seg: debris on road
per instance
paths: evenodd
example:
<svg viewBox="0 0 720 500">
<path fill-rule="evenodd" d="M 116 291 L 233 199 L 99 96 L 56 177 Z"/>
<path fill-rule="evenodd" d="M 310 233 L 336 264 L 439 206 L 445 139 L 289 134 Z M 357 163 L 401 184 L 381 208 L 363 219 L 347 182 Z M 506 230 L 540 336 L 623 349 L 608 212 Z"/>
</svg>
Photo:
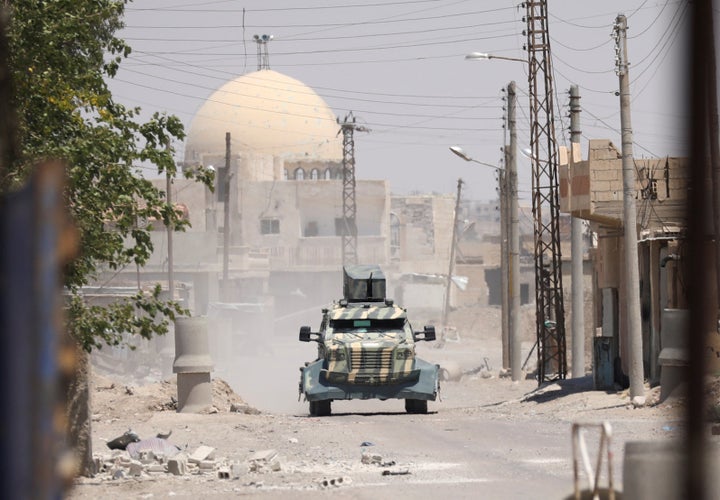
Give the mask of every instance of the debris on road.
<svg viewBox="0 0 720 500">
<path fill-rule="evenodd" d="M 325 478 L 317 480 L 317 482 L 321 488 L 338 487 L 349 484 L 353 481 L 348 477 L 340 477 L 334 478 L 329 479 Z"/>
<path fill-rule="evenodd" d="M 137 441 L 129 444 L 126 449 L 131 457 L 134 459 L 140 459 L 142 453 L 147 456 L 147 452 L 151 452 L 156 457 L 171 457 L 177 454 L 181 450 L 177 446 L 164 439 L 154 437 Z"/>
<path fill-rule="evenodd" d="M 264 473 L 267 472 L 276 472 L 281 470 L 281 465 L 278 459 L 278 454 L 276 450 L 272 449 L 256 451 L 255 453 L 248 458 L 250 472 Z"/>
<path fill-rule="evenodd" d="M 382 471 L 382 476 L 408 475 L 411 474 L 409 470 L 408 469 L 392 470 L 387 469 Z"/>
<path fill-rule="evenodd" d="M 118 437 L 117 437 L 107 442 L 108 448 L 112 450 L 125 450 L 128 444 L 139 441 L 140 439 L 138 435 L 130 429 Z"/>
<path fill-rule="evenodd" d="M 214 459 L 215 455 L 215 448 L 203 445 L 197 448 L 189 455 L 188 460 L 189 463 L 198 464 L 206 460 L 210 460 Z"/>
<path fill-rule="evenodd" d="M 364 464 L 378 464 L 378 465 L 382 463 L 382 456 L 380 455 L 365 451 L 361 456 L 361 462 Z"/>
</svg>

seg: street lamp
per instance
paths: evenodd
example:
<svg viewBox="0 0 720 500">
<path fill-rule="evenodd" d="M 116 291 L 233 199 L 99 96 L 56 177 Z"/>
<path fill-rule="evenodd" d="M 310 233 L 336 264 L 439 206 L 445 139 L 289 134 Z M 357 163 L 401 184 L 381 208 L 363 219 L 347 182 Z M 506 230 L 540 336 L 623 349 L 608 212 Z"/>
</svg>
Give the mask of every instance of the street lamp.
<svg viewBox="0 0 720 500">
<path fill-rule="evenodd" d="M 503 56 L 499 56 L 491 54 L 479 52 L 471 52 L 465 56 L 465 59 L 470 60 L 481 60 L 496 59 L 512 61 L 527 63 L 527 60 L 516 58 Z"/>
<path fill-rule="evenodd" d="M 504 351 L 508 356 L 507 361 L 511 370 L 512 381 L 521 379 L 521 340 L 518 317 L 520 308 L 519 291 L 520 287 L 519 272 L 519 229 L 517 175 L 513 167 L 508 170 L 474 159 L 458 146 L 453 146 L 448 149 L 456 155 L 466 161 L 472 162 L 495 169 L 499 174 L 501 205 L 501 257 L 502 301 L 503 316 L 508 318 L 507 328 L 504 324 L 502 336 Z M 514 165 L 514 151 L 509 151 L 508 165 Z"/>
<path fill-rule="evenodd" d="M 448 148 L 453 152 L 453 153 L 461 158 L 466 161 L 477 163 L 494 169 L 500 172 L 504 172 L 504 169 L 491 164 L 479 161 L 469 156 L 461 147 L 457 146 L 452 146 Z"/>
</svg>

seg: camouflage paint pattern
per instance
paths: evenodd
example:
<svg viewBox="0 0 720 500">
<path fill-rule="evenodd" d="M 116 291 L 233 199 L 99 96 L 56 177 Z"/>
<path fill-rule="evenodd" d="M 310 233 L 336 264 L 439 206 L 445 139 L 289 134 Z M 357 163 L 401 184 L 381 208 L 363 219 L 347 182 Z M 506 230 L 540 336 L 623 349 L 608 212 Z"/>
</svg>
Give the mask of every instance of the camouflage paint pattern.
<svg viewBox="0 0 720 500">
<path fill-rule="evenodd" d="M 411 329 L 407 321 L 406 311 L 396 305 L 357 305 L 337 306 L 329 312 L 330 324 L 325 333 L 325 357 L 328 366 L 323 372 L 328 381 L 372 385 L 394 383 L 416 379 L 420 375 L 414 366 L 415 354 L 415 345 Z M 365 328 L 361 327 L 350 329 L 346 328 L 337 332 L 333 330 L 334 322 L 344 320 L 370 320 L 371 326 Z M 403 327 L 391 330 L 378 330 L 378 326 L 372 324 L 372 320 L 402 320 Z"/>
<path fill-rule="evenodd" d="M 348 320 L 371 319 L 396 319 L 407 318 L 406 311 L 402 308 L 394 305 L 390 306 L 383 305 L 379 306 L 371 305 L 367 306 L 363 305 L 349 305 L 345 307 L 337 305 L 329 312 L 330 320 Z"/>
<path fill-rule="evenodd" d="M 320 330 L 319 359 L 301 369 L 300 392 L 310 401 L 333 399 L 405 398 L 435 400 L 439 390 L 438 365 L 428 363 L 415 357 L 415 340 L 405 309 L 382 302 L 334 304 L 324 315 Z M 363 321 L 361 326 L 353 321 Z"/>
</svg>

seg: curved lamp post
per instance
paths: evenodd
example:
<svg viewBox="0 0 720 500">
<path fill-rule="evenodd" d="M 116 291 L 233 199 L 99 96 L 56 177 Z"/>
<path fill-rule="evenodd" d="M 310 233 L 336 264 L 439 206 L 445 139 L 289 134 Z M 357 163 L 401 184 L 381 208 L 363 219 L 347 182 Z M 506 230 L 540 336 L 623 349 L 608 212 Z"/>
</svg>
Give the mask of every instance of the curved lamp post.
<svg viewBox="0 0 720 500">
<path fill-rule="evenodd" d="M 510 171 L 491 164 L 474 159 L 470 156 L 459 146 L 450 146 L 450 151 L 464 160 L 495 169 L 499 173 L 501 204 L 501 241 L 503 249 L 501 259 L 503 286 L 503 314 L 514 322 L 509 328 L 507 339 L 510 369 L 513 381 L 519 380 L 521 376 L 521 338 L 517 320 L 520 308 L 519 293 L 520 288 L 519 243 L 519 228 L 517 178 L 514 168 Z M 502 338 L 505 342 L 505 333 Z"/>
</svg>

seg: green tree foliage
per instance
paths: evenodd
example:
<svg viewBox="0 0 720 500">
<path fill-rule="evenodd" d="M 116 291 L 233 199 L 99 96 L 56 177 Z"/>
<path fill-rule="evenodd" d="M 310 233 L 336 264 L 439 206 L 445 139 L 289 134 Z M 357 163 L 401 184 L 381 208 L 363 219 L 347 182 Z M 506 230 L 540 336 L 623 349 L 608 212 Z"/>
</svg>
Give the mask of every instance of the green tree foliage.
<svg viewBox="0 0 720 500">
<path fill-rule="evenodd" d="M 160 287 L 107 307 L 95 306 L 81 296 L 81 287 L 94 281 L 101 271 L 118 271 L 128 266 L 143 265 L 153 251 L 148 228 L 137 222 L 152 220 L 173 225 L 181 231 L 186 224 L 164 199 L 164 194 L 143 177 L 141 165 L 175 176 L 177 172 L 169 144 L 184 137 L 183 125 L 177 117 L 156 113 L 148 121 L 141 121 L 138 108 L 128 109 L 113 98 L 106 82 L 115 75 L 121 62 L 131 51 L 130 47 L 115 35 L 122 25 L 125 0 L 13 0 L 9 2 L 10 24 L 8 35 L 10 50 L 10 67 L 14 82 L 18 117 L 18 158 L 0 181 L 4 190 L 21 183 L 36 162 L 49 158 L 62 158 L 68 165 L 69 184 L 66 195 L 68 205 L 80 235 L 80 256 L 66 269 L 65 284 L 69 295 L 68 319 L 70 330 L 86 350 L 122 342 L 124 333 L 134 333 L 146 338 L 167 332 L 168 320 L 186 313 L 177 303 L 164 301 L 159 298 Z M 211 186 L 212 173 L 202 170 L 191 175 Z"/>
</svg>

